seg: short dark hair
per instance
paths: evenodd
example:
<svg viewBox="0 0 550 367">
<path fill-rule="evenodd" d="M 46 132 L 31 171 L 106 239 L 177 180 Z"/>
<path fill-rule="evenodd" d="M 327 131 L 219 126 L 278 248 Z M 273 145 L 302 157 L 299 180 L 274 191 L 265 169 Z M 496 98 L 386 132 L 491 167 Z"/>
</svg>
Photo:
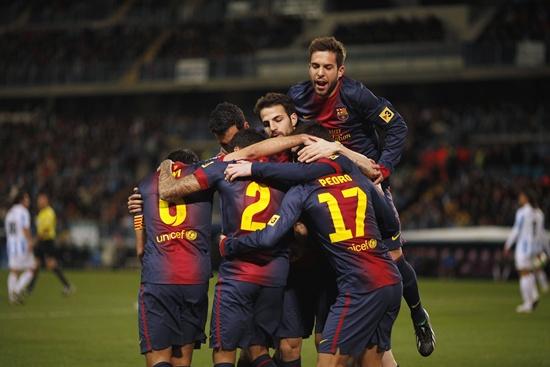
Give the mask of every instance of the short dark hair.
<svg viewBox="0 0 550 367">
<path fill-rule="evenodd" d="M 24 188 L 17 188 L 16 187 L 15 192 L 12 197 L 11 204 L 13 205 L 18 204 L 22 202 L 25 195 L 29 195 L 29 192 Z"/>
<path fill-rule="evenodd" d="M 195 163 L 199 161 L 199 158 L 197 154 L 193 151 L 189 149 L 178 149 L 180 150 L 173 151 L 169 153 L 166 159 L 168 159 L 186 164 L 191 164 Z"/>
<path fill-rule="evenodd" d="M 231 140 L 230 145 L 231 150 L 235 150 L 235 147 L 243 148 L 261 141 L 265 139 L 266 137 L 264 133 L 253 129 L 244 129 L 237 132 Z"/>
<path fill-rule="evenodd" d="M 231 103 L 223 102 L 219 103 L 211 113 L 209 117 L 209 128 L 212 133 L 216 135 L 221 135 L 225 134 L 230 127 L 235 125 L 239 131 L 244 127 L 245 119 L 243 111 L 237 106 Z"/>
<path fill-rule="evenodd" d="M 261 109 L 272 107 L 278 105 L 282 105 L 284 108 L 286 113 L 290 116 L 291 114 L 296 113 L 296 108 L 294 103 L 292 99 L 287 95 L 280 93 L 270 92 L 263 96 L 258 99 L 255 105 L 254 109 L 254 113 L 259 117 Z"/>
<path fill-rule="evenodd" d="M 312 40 L 308 48 L 309 56 L 310 61 L 311 57 L 314 52 L 322 51 L 326 51 L 333 52 L 336 56 L 337 66 L 339 67 L 344 64 L 346 57 L 346 50 L 342 42 L 337 40 L 333 36 L 329 37 L 319 37 Z"/>
<path fill-rule="evenodd" d="M 318 123 L 313 121 L 301 121 L 298 125 L 294 131 L 293 130 L 293 135 L 302 134 L 302 133 L 310 135 L 321 138 L 328 141 L 334 141 L 329 132 L 326 128 L 322 126 Z"/>
</svg>

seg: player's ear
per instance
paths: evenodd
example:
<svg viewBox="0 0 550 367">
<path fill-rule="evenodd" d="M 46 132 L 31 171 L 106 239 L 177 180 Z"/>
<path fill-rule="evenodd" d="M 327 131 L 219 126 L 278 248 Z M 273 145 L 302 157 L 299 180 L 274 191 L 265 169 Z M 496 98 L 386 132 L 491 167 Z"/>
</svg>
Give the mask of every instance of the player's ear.
<svg viewBox="0 0 550 367">
<path fill-rule="evenodd" d="M 345 65 L 340 65 L 342 66 L 338 67 L 338 79 L 342 78 L 344 75 L 345 69 Z"/>
<path fill-rule="evenodd" d="M 298 121 L 298 117 L 296 113 L 292 113 L 290 116 L 291 122 L 293 127 L 296 127 Z"/>
<path fill-rule="evenodd" d="M 243 124 L 243 128 L 246 129 L 250 128 L 250 126 L 248 122 L 248 121 L 245 120 Z"/>
</svg>

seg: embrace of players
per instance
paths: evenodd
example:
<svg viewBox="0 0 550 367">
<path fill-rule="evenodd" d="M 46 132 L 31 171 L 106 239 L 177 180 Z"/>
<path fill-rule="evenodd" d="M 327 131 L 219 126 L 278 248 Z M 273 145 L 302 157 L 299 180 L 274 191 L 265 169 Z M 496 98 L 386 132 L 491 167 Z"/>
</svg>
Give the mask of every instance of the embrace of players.
<svg viewBox="0 0 550 367">
<path fill-rule="evenodd" d="M 405 121 L 388 101 L 376 96 L 361 83 L 344 76 L 345 48 L 333 36 L 314 39 L 310 45 L 309 81 L 291 87 L 288 94 L 268 93 L 257 101 L 255 111 L 271 139 L 264 140 L 263 135 L 249 128 L 242 112 L 236 105 L 220 103 L 210 116 L 210 127 L 223 149 L 217 157 L 202 163 L 174 151 L 158 170 L 139 183 L 139 194 L 130 195 L 128 206 L 134 217 L 137 251 L 142 263 L 142 283 L 139 294 L 139 323 L 141 351 L 149 366 L 190 366 L 193 348 L 204 342 L 208 284 L 211 271 L 209 257 L 212 192 L 217 191 L 221 199 L 222 239 L 220 243 L 221 263 L 211 312 L 210 341 L 215 367 L 235 366 L 237 348 L 242 350 L 238 365 L 300 367 L 302 340 L 314 333 L 318 354 L 317 366 L 346 366 L 349 360 L 361 366 L 397 366 L 391 351 L 391 332 L 403 295 L 410 309 L 419 353 L 428 357 L 434 350 L 435 338 L 427 313 L 421 305 L 415 272 L 403 256 L 399 221 L 389 188 L 389 177 L 399 162 L 407 132 Z M 271 358 L 270 348 L 277 350 Z"/>
</svg>

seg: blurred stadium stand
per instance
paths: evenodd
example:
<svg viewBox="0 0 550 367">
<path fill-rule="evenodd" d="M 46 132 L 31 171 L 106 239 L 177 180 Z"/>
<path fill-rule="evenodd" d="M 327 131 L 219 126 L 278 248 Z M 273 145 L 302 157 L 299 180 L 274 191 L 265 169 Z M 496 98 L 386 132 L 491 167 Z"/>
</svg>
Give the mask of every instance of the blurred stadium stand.
<svg viewBox="0 0 550 367">
<path fill-rule="evenodd" d="M 132 186 L 171 149 L 184 146 L 197 150 L 206 159 L 218 150 L 207 129 L 208 114 L 217 103 L 226 100 L 240 105 L 251 122 L 257 122 L 251 111 L 256 98 L 270 90 L 285 92 L 290 85 L 306 78 L 306 46 L 314 36 L 333 34 L 346 43 L 348 49 L 347 74 L 366 83 L 375 93 L 391 100 L 410 126 L 406 152 L 391 181 L 405 230 L 454 227 L 509 226 L 513 221 L 518 188 L 532 186 L 541 194 L 543 211 L 550 217 L 550 126 L 547 102 L 550 98 L 550 5 L 542 1 L 454 1 L 226 0 L 141 0 L 59 1 L 30 0 L 26 1 L 0 1 L 0 144 L 1 198 L 0 219 L 7 210 L 7 196 L 12 185 L 27 185 L 34 194 L 43 187 L 51 191 L 58 214 L 66 263 L 74 266 L 131 265 L 132 230 L 125 203 Z M 421 275 L 492 276 L 495 264 L 504 264 L 499 250 L 503 241 L 450 241 L 412 240 L 408 251 Z"/>
</svg>

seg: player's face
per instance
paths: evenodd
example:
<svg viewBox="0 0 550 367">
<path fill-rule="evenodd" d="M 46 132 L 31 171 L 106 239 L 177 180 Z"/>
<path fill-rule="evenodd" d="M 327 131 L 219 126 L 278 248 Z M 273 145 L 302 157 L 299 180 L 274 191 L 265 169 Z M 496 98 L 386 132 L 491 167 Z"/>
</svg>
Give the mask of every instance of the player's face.
<svg viewBox="0 0 550 367">
<path fill-rule="evenodd" d="M 323 97 L 329 96 L 335 89 L 339 80 L 344 74 L 345 67 L 342 64 L 339 68 L 337 65 L 335 53 L 328 51 L 317 51 L 311 55 L 309 67 L 309 76 L 314 88 L 315 93 L 320 96 Z"/>
<path fill-rule="evenodd" d="M 229 153 L 230 151 L 229 144 L 231 141 L 234 135 L 239 131 L 235 124 L 231 126 L 231 127 L 226 130 L 224 134 L 215 135 L 224 153 Z"/>
<path fill-rule="evenodd" d="M 31 207 L 30 206 L 31 200 L 30 201 L 30 196 L 28 194 L 24 194 L 22 202 L 22 205 L 27 208 Z"/>
<path fill-rule="evenodd" d="M 282 105 L 274 105 L 274 106 L 263 108 L 260 112 L 260 117 L 264 126 L 264 129 L 270 137 L 285 136 L 290 135 L 294 130 L 298 119 L 296 114 L 294 113 L 289 116 Z"/>
<path fill-rule="evenodd" d="M 45 208 L 48 204 L 48 200 L 46 196 L 44 195 L 39 195 L 37 199 L 37 204 L 39 208 L 40 209 Z"/>
</svg>

